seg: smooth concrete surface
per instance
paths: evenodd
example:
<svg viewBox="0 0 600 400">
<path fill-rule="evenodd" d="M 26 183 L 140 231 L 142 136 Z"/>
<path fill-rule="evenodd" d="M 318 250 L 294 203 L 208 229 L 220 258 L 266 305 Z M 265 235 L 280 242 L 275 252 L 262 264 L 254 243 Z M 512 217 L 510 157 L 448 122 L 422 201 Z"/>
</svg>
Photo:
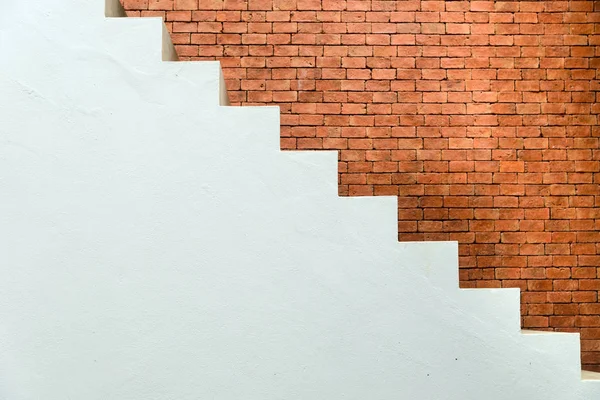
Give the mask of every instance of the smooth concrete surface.
<svg viewBox="0 0 600 400">
<path fill-rule="evenodd" d="M 162 25 L 156 20 L 105 19 L 102 0 L 25 0 L 0 4 L 0 370 L 0 400 L 241 400 L 365 400 L 495 400 L 516 399 L 591 400 L 600 398 L 600 381 L 581 378 L 578 335 L 520 334 L 517 290 L 458 290 L 457 243 L 397 243 L 395 198 L 337 198 L 336 153 L 279 151 L 279 110 L 272 107 L 223 107 L 218 63 L 162 62 Z"/>
</svg>

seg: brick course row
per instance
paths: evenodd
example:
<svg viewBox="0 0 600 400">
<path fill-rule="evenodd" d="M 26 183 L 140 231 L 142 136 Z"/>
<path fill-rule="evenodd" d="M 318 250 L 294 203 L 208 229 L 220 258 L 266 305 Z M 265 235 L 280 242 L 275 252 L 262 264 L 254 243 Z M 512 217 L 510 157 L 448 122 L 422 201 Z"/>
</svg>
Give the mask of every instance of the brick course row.
<svg viewBox="0 0 600 400">
<path fill-rule="evenodd" d="M 599 110 L 600 1 L 520 1 L 216 0 L 123 0 L 130 16 L 163 16 L 182 60 L 221 60 L 233 105 L 278 105 L 282 111 L 281 144 L 283 149 L 339 149 L 340 194 L 353 196 L 394 195 L 399 197 L 398 226 L 400 240 L 459 240 L 461 287 L 521 287 L 523 327 L 581 332 L 583 366 L 600 371 L 600 217 L 600 145 Z"/>
</svg>

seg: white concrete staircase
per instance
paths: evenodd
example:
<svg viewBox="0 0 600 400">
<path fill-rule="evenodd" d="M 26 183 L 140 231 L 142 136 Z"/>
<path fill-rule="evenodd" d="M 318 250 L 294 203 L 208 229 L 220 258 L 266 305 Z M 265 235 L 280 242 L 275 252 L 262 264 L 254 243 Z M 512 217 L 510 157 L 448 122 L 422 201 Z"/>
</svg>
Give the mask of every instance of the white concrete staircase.
<svg viewBox="0 0 600 400">
<path fill-rule="evenodd" d="M 110 18 L 122 15 L 117 1 L 87 0 L 25 0 L 0 5 L 0 325 L 0 400 L 116 399 L 121 400 L 180 399 L 253 400 L 348 399 L 397 400 L 541 399 L 600 400 L 600 374 L 581 371 L 578 334 L 520 331 L 519 290 L 459 290 L 456 242 L 397 243 L 396 198 L 341 198 L 337 196 L 337 158 L 334 152 L 280 152 L 279 147 L 279 113 L 276 107 L 228 107 L 222 77 L 217 62 L 177 62 L 161 20 Z"/>
</svg>

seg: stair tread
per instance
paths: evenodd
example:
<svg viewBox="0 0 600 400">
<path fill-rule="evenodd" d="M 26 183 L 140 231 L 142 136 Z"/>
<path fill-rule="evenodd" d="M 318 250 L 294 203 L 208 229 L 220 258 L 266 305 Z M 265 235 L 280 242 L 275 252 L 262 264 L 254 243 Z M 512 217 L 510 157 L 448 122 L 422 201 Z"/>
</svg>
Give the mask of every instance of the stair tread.
<svg viewBox="0 0 600 400">
<path fill-rule="evenodd" d="M 596 380 L 600 381 L 600 372 L 589 371 L 587 370 L 582 370 L 582 379 L 585 380 Z"/>
<path fill-rule="evenodd" d="M 553 335 L 569 335 L 578 334 L 575 332 L 561 332 L 553 331 L 537 330 L 525 329 L 521 329 L 521 333 L 525 335 L 542 335 L 546 334 Z"/>
</svg>

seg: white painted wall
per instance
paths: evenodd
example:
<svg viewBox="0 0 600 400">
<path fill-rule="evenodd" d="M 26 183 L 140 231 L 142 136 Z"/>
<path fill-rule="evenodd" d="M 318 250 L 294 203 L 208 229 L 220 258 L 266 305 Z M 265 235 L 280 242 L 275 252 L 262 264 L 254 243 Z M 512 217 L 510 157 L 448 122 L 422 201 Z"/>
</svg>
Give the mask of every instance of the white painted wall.
<svg viewBox="0 0 600 400">
<path fill-rule="evenodd" d="M 335 153 L 279 152 L 279 109 L 219 107 L 220 75 L 218 63 L 162 62 L 162 23 L 157 20 L 105 19 L 103 0 L 23 0 L 0 3 L 0 400 L 172 400 L 287 400 L 328 399 L 413 400 L 600 399 L 600 381 L 581 380 L 578 335 L 520 334 L 517 290 L 459 290 L 457 283 L 457 248 L 455 243 L 396 243 L 396 198 L 337 198 Z"/>
</svg>

